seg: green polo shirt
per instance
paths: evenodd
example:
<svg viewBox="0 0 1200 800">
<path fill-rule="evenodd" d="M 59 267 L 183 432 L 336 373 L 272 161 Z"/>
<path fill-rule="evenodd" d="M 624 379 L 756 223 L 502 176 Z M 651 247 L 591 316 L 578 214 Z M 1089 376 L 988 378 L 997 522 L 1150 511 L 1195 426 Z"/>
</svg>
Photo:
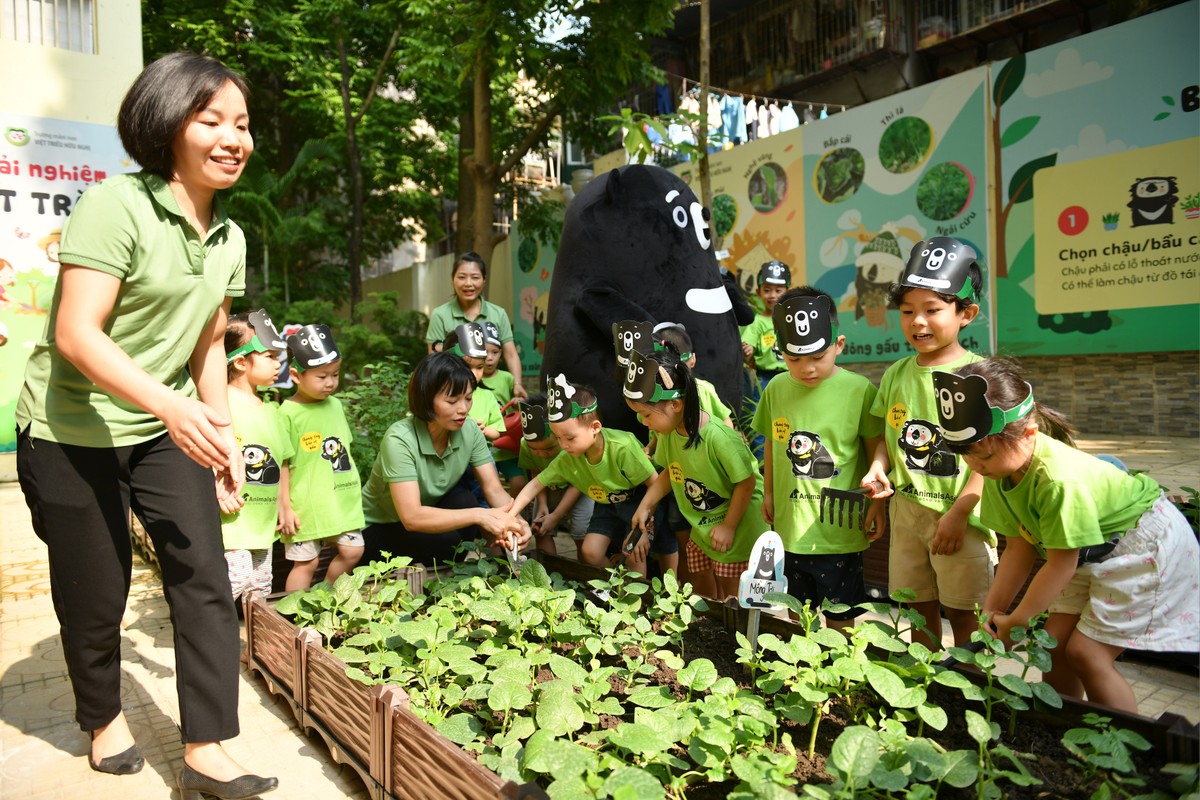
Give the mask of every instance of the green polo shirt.
<svg viewBox="0 0 1200 800">
<path fill-rule="evenodd" d="M 430 316 L 426 337 L 426 343 L 441 343 L 448 334 L 460 325 L 470 322 L 482 323 L 489 320 L 497 326 L 501 343 L 507 343 L 513 341 L 512 327 L 506 311 L 501 307 L 491 303 L 485 299 L 481 300 L 481 311 L 472 319 L 468 319 L 459 304 L 456 297 L 435 308 Z"/>
<path fill-rule="evenodd" d="M 229 219 L 219 201 L 214 204 L 214 219 L 203 238 L 184 217 L 165 180 L 146 173 L 113 176 L 84 192 L 65 224 L 60 253 L 60 263 L 94 269 L 119 278 L 120 286 L 105 328 L 112 339 L 152 378 L 193 398 L 197 393 L 186 366 L 202 331 L 226 297 L 240 297 L 245 291 L 245 240 L 241 229 Z M 15 413 L 18 427 L 31 426 L 31 437 L 86 447 L 127 446 L 152 439 L 166 431 L 162 422 L 149 413 L 98 388 L 59 353 L 54 338 L 62 284 L 58 282 L 42 338 L 32 351 Z"/>
<path fill-rule="evenodd" d="M 416 481 L 422 505 L 431 506 L 444 496 L 461 478 L 469 466 L 477 467 L 493 463 L 485 437 L 477 426 L 468 424 L 450 435 L 445 451 L 440 456 L 434 448 L 426 422 L 410 417 L 390 425 L 381 442 L 378 455 L 363 491 L 363 511 L 367 524 L 399 522 L 399 518 L 390 491 L 390 484 Z"/>
</svg>

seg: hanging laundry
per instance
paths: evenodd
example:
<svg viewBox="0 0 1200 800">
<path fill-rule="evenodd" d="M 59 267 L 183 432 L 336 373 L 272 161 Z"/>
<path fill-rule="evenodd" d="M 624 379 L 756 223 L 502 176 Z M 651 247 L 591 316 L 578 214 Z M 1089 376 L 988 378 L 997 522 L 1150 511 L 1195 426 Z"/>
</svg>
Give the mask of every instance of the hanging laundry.
<svg viewBox="0 0 1200 800">
<path fill-rule="evenodd" d="M 746 126 L 746 141 L 755 141 L 758 137 L 758 108 L 753 95 L 745 105 L 744 110 Z"/>
<path fill-rule="evenodd" d="M 758 115 L 758 138 L 765 138 L 771 136 L 770 123 L 770 114 L 768 105 L 765 101 L 759 106 Z"/>
<path fill-rule="evenodd" d="M 819 116 L 820 119 L 825 119 L 828 117 L 828 113 L 827 106 L 823 106 Z"/>
<path fill-rule="evenodd" d="M 771 135 L 777 135 L 780 131 L 779 123 L 782 112 L 780 108 L 776 102 L 772 102 L 769 107 L 769 126 Z"/>
<path fill-rule="evenodd" d="M 813 110 L 811 104 L 803 109 L 803 122 L 805 125 L 816 120 L 817 118 L 816 114 Z"/>
<path fill-rule="evenodd" d="M 779 129 L 781 133 L 799 127 L 800 121 L 791 103 L 789 103 L 782 109 L 779 121 Z"/>
<path fill-rule="evenodd" d="M 733 95 L 724 95 L 721 100 L 722 130 L 727 144 L 739 144 L 746 141 L 745 128 L 745 115 L 743 102 L 740 97 Z"/>
<path fill-rule="evenodd" d="M 670 87 L 665 84 L 658 84 L 655 88 L 655 115 L 666 115 L 674 112 Z"/>
</svg>

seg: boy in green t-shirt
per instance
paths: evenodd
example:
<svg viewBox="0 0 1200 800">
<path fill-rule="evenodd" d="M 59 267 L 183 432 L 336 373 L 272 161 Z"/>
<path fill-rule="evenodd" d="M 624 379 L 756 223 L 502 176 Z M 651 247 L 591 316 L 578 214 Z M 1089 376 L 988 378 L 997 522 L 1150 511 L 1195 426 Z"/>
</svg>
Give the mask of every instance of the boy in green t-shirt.
<svg viewBox="0 0 1200 800">
<path fill-rule="evenodd" d="M 550 553 L 557 553 L 554 536 L 561 523 L 566 519 L 568 531 L 578 546 L 585 537 L 594 507 L 594 501 L 569 484 L 547 486 L 537 496 L 536 508 L 531 526 L 535 535 L 537 548 Z M 561 451 L 547 420 L 547 400 L 545 394 L 534 394 L 518 404 L 522 427 L 522 438 L 519 445 L 518 462 L 529 478 L 537 477 Z"/>
<path fill-rule="evenodd" d="M 353 437 L 339 399 L 331 396 L 339 384 L 341 357 L 327 325 L 308 325 L 287 338 L 291 359 L 290 373 L 297 391 L 280 407 L 296 452 L 290 462 L 290 482 L 280 488 L 280 523 L 286 558 L 294 563 L 285 584 L 288 592 L 310 588 L 323 546 L 335 546 L 338 551 L 329 565 L 325 578 L 331 583 L 356 566 L 364 551 L 361 482 L 349 448 Z"/>
<path fill-rule="evenodd" d="M 743 414 L 750 415 L 771 378 L 787 370 L 777 350 L 772 318 L 774 306 L 791 285 L 790 267 L 781 261 L 773 260 L 762 264 L 758 272 L 756 293 L 764 309 L 753 322 L 741 329 L 741 340 L 746 370 L 744 383 Z M 757 459 L 762 460 L 764 441 L 763 437 L 751 428 L 745 431 L 750 440 L 751 449 Z"/>
<path fill-rule="evenodd" d="M 482 376 L 493 392 L 502 408 L 512 400 L 514 395 L 515 377 L 509 372 L 498 369 L 502 353 L 502 342 L 499 328 L 493 321 L 484 321 L 483 324 L 486 354 Z"/>
<path fill-rule="evenodd" d="M 867 466 L 865 454 L 872 453 L 881 439 L 883 422 L 869 413 L 877 391 L 867 378 L 839 367 L 835 361 L 844 349 L 845 337 L 839 334 L 836 304 L 827 293 L 805 286 L 787 291 L 773 309 L 774 332 L 787 370 L 771 380 L 760 399 L 753 421 L 754 430 L 765 437 L 763 519 L 781 535 L 785 549 L 785 568 L 789 593 L 817 608 L 826 600 L 851 606 L 847 612 L 825 612 L 826 621 L 830 628 L 847 629 L 862 612 L 856 605 L 866 601 L 862 552 L 883 532 L 884 501 L 873 501 L 867 515 L 867 532 L 820 520 L 820 495 L 822 488 L 857 489 Z"/>
<path fill-rule="evenodd" d="M 569 383 L 562 373 L 551 381 L 548 393 L 548 421 L 562 451 L 536 477 L 532 478 L 514 501 L 511 513 L 516 517 L 547 484 L 568 483 L 596 502 L 580 552 L 582 562 L 598 566 L 607 566 L 610 552 L 616 552 L 632 530 L 632 518 L 646 490 L 656 480 L 657 472 L 634 435 L 625 431 L 604 428 L 599 415 L 595 392 L 589 388 Z M 673 567 L 672 557 L 677 560 L 677 544 L 666 523 L 656 529 L 653 550 L 660 555 L 664 570 Z M 648 536 L 636 536 L 626 563 L 631 570 L 646 575 L 646 557 L 652 548 Z"/>
<path fill-rule="evenodd" d="M 933 372 L 950 372 L 982 358 L 966 349 L 959 341 L 960 331 L 978 315 L 983 278 L 974 248 L 951 237 L 934 237 L 913 246 L 903 277 L 892 289 L 891 304 L 899 308 L 902 332 L 916 354 L 901 359 L 886 370 L 871 411 L 885 423 L 883 442 L 876 447 L 873 462 L 864 480 L 882 482 L 888 495 L 895 486 L 895 498 L 890 501 L 889 592 L 907 587 L 917 593 L 912 607 L 925 617 L 928 633 L 915 633 L 914 638 L 934 650 L 941 646 L 941 617 L 943 610 L 951 625 L 956 646 L 965 646 L 978 626 L 974 609 L 986 600 L 996 562 L 995 535 L 980 523 L 977 509 L 984 481 L 947 447 L 939 422 L 939 402 L 933 388 Z"/>
</svg>

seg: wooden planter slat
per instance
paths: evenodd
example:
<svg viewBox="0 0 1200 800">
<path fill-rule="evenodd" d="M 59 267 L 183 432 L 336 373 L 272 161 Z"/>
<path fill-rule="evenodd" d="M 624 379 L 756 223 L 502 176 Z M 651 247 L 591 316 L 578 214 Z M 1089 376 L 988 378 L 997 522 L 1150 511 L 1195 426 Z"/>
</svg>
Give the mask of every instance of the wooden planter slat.
<svg viewBox="0 0 1200 800">
<path fill-rule="evenodd" d="M 310 640 L 306 645 L 304 681 L 305 693 L 303 704 L 306 713 L 316 717 L 353 757 L 364 765 L 370 765 L 373 700 L 369 686 L 346 677 L 346 665 L 323 649 L 319 642 L 314 643 Z"/>
</svg>

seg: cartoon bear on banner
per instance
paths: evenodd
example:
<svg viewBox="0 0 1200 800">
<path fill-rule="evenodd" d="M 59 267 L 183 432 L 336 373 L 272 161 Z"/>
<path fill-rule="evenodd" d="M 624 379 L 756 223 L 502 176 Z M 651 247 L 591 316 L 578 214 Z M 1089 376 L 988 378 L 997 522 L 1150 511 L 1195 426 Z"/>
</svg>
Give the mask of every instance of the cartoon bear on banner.
<svg viewBox="0 0 1200 800">
<path fill-rule="evenodd" d="M 592 179 L 573 199 L 567 209 L 551 285 L 541 379 L 564 372 L 570 381 L 595 388 L 605 425 L 647 435 L 623 400 L 613 346 L 613 323 L 626 320 L 682 323 L 692 338 L 697 359 L 697 374 L 713 383 L 723 402 L 736 411 L 740 406 L 741 354 L 738 329 L 714 254 L 708 212 L 685 182 L 664 168 L 631 164 Z"/>
</svg>

